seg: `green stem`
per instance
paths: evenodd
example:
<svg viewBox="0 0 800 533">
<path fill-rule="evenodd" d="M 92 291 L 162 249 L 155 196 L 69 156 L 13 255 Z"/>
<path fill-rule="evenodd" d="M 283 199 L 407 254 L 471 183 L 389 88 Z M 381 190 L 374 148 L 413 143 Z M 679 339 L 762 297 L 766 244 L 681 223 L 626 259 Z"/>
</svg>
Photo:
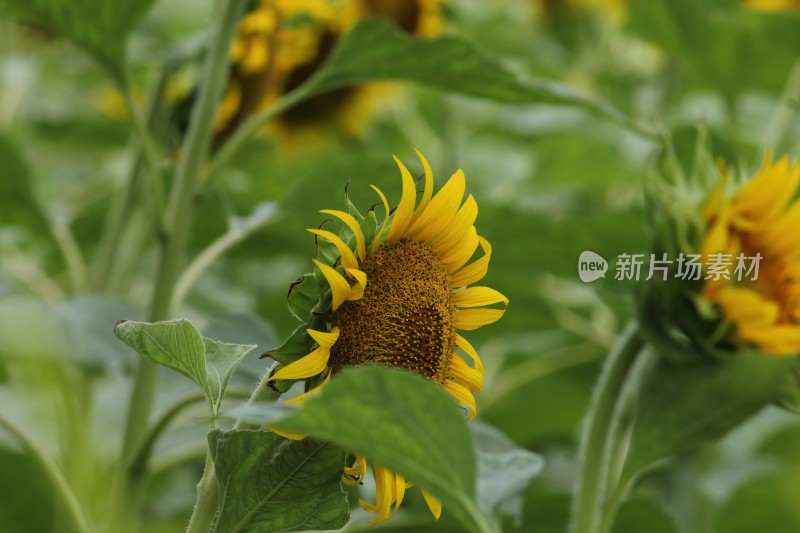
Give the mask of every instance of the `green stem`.
<svg viewBox="0 0 800 533">
<path fill-rule="evenodd" d="M 209 151 L 214 118 L 227 78 L 230 43 L 246 0 L 221 0 L 218 11 L 217 24 L 212 34 L 197 101 L 193 111 L 189 129 L 181 152 L 182 156 L 177 167 L 166 220 L 166 232 L 162 238 L 159 266 L 148 319 L 152 321 L 161 321 L 169 318 L 173 310 L 173 290 L 178 271 L 183 259 L 191 221 L 191 206 L 200 178 L 201 170 Z M 140 359 L 134 383 L 133 393 L 123 443 L 123 457 L 127 465 L 132 458 L 130 452 L 138 447 L 146 431 L 154 393 L 157 369 L 155 364 Z"/>
<path fill-rule="evenodd" d="M 154 203 L 154 212 L 163 217 L 165 202 L 164 197 L 164 187 L 161 172 L 160 157 L 154 143 L 148 123 L 143 118 L 139 107 L 135 101 L 129 84 L 126 79 L 123 90 L 123 94 L 129 111 L 134 129 L 139 140 L 144 161 L 147 167 L 151 192 Z M 152 102 L 151 109 L 158 109 L 158 102 Z"/>
<path fill-rule="evenodd" d="M 53 485 L 56 494 L 64 505 L 73 529 L 77 533 L 90 533 L 92 529 L 75 494 L 59 469 L 40 447 L 12 422 L 0 416 L 0 425 L 13 435 L 19 443 L 25 447 L 34 459 L 38 461 L 45 471 Z"/>
<path fill-rule="evenodd" d="M 579 453 L 580 475 L 573 505 L 571 529 L 571 533 L 599 533 L 605 501 L 605 492 L 611 456 L 610 444 L 612 440 L 610 430 L 618 425 L 613 419 L 618 401 L 625 387 L 626 379 L 643 345 L 636 324 L 632 323 L 620 337 L 606 360 L 594 392 L 581 439 Z"/>
<path fill-rule="evenodd" d="M 71 288 L 74 294 L 78 293 L 84 290 L 88 279 L 86 265 L 80 248 L 70 228 L 69 223 L 64 217 L 50 220 L 51 231 L 66 264 L 70 279 Z"/>
<path fill-rule="evenodd" d="M 207 454 L 205 467 L 203 475 L 197 486 L 197 499 L 186 533 L 210 533 L 217 512 L 219 496 L 219 490 L 210 449 Z"/>
<path fill-rule="evenodd" d="M 120 81 L 120 88 L 123 93 L 128 110 L 134 121 L 134 130 L 140 141 L 133 159 L 133 163 L 123 186 L 118 188 L 109 210 L 98 250 L 94 280 L 96 289 L 107 289 L 118 252 L 122 245 L 123 235 L 134 206 L 135 194 L 139 184 L 139 178 L 145 164 L 144 145 L 151 146 L 148 167 L 158 169 L 157 159 L 152 143 L 152 135 L 148 134 L 153 130 L 153 125 L 157 120 L 161 102 L 167 83 L 168 73 L 172 71 L 165 65 L 159 74 L 151 94 L 143 125 L 139 119 L 139 113 L 126 80 Z M 144 130 L 148 133 L 143 135 Z"/>
</svg>

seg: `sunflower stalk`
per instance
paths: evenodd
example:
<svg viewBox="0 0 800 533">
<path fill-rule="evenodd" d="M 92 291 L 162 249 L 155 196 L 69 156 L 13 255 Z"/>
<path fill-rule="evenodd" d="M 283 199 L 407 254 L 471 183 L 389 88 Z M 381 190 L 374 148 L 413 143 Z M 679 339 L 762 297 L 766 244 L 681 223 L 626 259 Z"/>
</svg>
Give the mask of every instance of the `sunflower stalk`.
<svg viewBox="0 0 800 533">
<path fill-rule="evenodd" d="M 174 304 L 174 286 L 182 262 L 191 222 L 192 203 L 201 179 L 202 168 L 206 161 L 210 146 L 214 119 L 227 77 L 229 58 L 229 46 L 234 34 L 239 17 L 244 8 L 245 0 L 219 0 L 215 12 L 215 27 L 210 41 L 198 98 L 184 143 L 165 215 L 165 231 L 162 238 L 158 271 L 149 312 L 149 321 L 165 320 L 171 315 Z M 124 472 L 128 490 L 136 494 L 141 485 L 143 471 L 131 469 L 130 465 L 135 458 L 135 452 L 146 437 L 154 394 L 158 366 L 140 358 L 134 383 L 123 441 L 122 455 Z M 119 487 L 118 499 L 127 497 L 126 493 Z"/>
<path fill-rule="evenodd" d="M 612 453 L 616 430 L 619 426 L 618 418 L 623 410 L 618 408 L 634 366 L 644 346 L 636 324 L 632 322 L 622 334 L 607 358 L 595 389 L 581 439 L 579 454 L 580 473 L 572 510 L 571 533 L 600 533 L 606 521 L 605 515 L 613 506 L 607 506 L 606 492 L 611 471 Z M 614 491 L 619 500 L 624 494 L 624 489 L 623 492 Z"/>
</svg>

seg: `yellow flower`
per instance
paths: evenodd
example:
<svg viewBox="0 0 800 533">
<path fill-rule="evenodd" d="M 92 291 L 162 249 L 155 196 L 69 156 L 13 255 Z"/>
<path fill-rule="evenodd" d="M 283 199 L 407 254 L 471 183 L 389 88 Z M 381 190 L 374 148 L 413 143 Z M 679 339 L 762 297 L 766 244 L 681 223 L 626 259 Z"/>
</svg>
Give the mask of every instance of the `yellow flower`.
<svg viewBox="0 0 800 533">
<path fill-rule="evenodd" d="M 728 180 L 724 179 L 706 207 L 705 215 L 708 224 L 701 248 L 702 255 L 707 265 L 709 256 L 717 253 L 734 259 L 740 254 L 747 258 L 760 256 L 758 278 L 739 282 L 728 267 L 726 275 L 705 280 L 703 295 L 706 299 L 719 305 L 725 315 L 735 326 L 738 340 L 755 344 L 768 353 L 776 355 L 793 355 L 800 352 L 800 231 L 800 202 L 794 199 L 800 185 L 800 165 L 790 162 L 786 157 L 776 161 L 768 154 L 758 174 L 741 188 L 733 198 L 728 198 L 724 191 Z"/>
<path fill-rule="evenodd" d="M 382 16 L 392 19 L 406 31 L 414 35 L 426 37 L 437 35 L 442 31 L 441 0 L 352 0 L 348 2 L 333 2 L 326 0 L 262 0 L 258 7 L 243 17 L 231 49 L 232 66 L 228 86 L 216 118 L 215 131 L 218 143 L 233 132 L 247 117 L 271 106 L 278 98 L 298 87 L 317 71 L 329 56 L 339 38 L 359 20 L 367 16 Z M 372 83 L 357 87 L 342 88 L 312 97 L 284 113 L 279 119 L 265 126 L 264 132 L 278 137 L 286 147 L 291 147 L 317 137 L 322 126 L 333 122 L 350 135 L 361 134 L 381 97 L 391 94 L 386 83 Z"/>
<path fill-rule="evenodd" d="M 474 393 L 481 390 L 483 383 L 483 367 L 476 351 L 457 330 L 472 330 L 497 321 L 505 310 L 484 307 L 509 301 L 495 289 L 480 286 L 466 287 L 484 278 L 492 251 L 489 244 L 474 228 L 479 207 L 471 194 L 463 201 L 466 186 L 464 173 L 459 169 L 435 196 L 431 168 L 421 153 L 417 152 L 425 171 L 425 184 L 422 196 L 418 199 L 415 181 L 406 167 L 396 158 L 402 177 L 402 198 L 391 216 L 388 202 L 381 190 L 373 186 L 385 209 L 386 217 L 372 242 L 368 242 L 356 219 L 348 213 L 332 210 L 321 211 L 341 220 L 353 233 L 354 250 L 335 233 L 313 228 L 308 231 L 334 244 L 340 255 L 337 268 L 314 261 L 331 288 L 332 297 L 331 311 L 327 319 L 329 331 L 306 330 L 318 347 L 304 357 L 280 369 L 269 379 L 306 379 L 331 376 L 348 367 L 370 364 L 379 364 L 409 369 L 439 384 L 460 403 L 468 406 L 470 419 L 476 415 Z M 377 514 L 373 524 L 386 520 L 397 510 L 410 483 L 379 465 L 371 464 L 377 490 L 377 504 L 360 503 L 366 510 Z M 366 473 L 367 459 L 358 456 L 357 464 L 345 470 L 344 482 L 356 484 Z M 442 507 L 434 497 L 422 492 L 437 519 Z M 479 245 L 484 255 L 469 263 Z M 317 392 L 319 387 L 302 395 L 297 401 Z"/>
<path fill-rule="evenodd" d="M 746 8 L 757 11 L 771 11 L 775 12 L 796 9 L 800 9 L 800 0 L 745 0 L 744 4 Z"/>
</svg>

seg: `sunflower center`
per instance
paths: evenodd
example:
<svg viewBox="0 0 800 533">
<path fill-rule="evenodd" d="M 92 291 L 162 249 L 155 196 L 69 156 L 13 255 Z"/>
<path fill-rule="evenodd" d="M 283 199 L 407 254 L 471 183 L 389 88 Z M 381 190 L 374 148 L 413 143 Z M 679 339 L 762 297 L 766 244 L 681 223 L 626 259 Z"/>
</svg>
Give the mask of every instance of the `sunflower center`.
<svg viewBox="0 0 800 533">
<path fill-rule="evenodd" d="M 329 364 L 333 372 L 352 366 L 374 363 L 406 368 L 440 383 L 444 383 L 448 373 L 455 345 L 454 306 L 447 269 L 438 259 L 437 254 L 423 242 L 403 239 L 393 244 L 380 247 L 377 252 L 369 256 L 363 266 L 368 280 L 362 299 L 344 302 L 332 315 L 331 322 L 340 329 L 339 337 L 331 349 Z"/>
<path fill-rule="evenodd" d="M 755 284 L 756 289 L 764 296 L 776 302 L 780 308 L 780 323 L 800 323 L 800 295 L 794 288 L 796 281 L 781 254 L 771 253 L 768 247 L 764 247 L 759 240 L 746 234 L 741 236 L 742 251 L 746 256 L 753 257 L 758 253 L 763 257 L 759 266 L 759 277 Z"/>
</svg>

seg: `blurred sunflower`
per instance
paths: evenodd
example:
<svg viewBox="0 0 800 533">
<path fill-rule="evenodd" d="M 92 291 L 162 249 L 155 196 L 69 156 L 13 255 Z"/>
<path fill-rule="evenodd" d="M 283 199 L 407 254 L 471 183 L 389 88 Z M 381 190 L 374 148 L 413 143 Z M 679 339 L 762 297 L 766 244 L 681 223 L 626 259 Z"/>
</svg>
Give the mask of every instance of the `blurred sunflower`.
<svg viewBox="0 0 800 533">
<path fill-rule="evenodd" d="M 778 11 L 795 10 L 800 9 L 800 0 L 745 0 L 744 4 L 746 8 L 758 11 Z"/>
<path fill-rule="evenodd" d="M 537 18 L 542 19 L 563 13 L 573 13 L 578 12 L 593 11 L 602 15 L 609 21 L 619 25 L 623 24 L 628 16 L 628 8 L 629 0 L 534 0 L 533 5 L 534 12 Z"/>
<path fill-rule="evenodd" d="M 232 66 L 228 86 L 216 118 L 215 129 L 217 144 L 234 131 L 243 120 L 273 104 L 279 97 L 297 88 L 316 72 L 327 59 L 339 38 L 360 19 L 367 16 L 380 16 L 392 19 L 404 30 L 413 35 L 429 37 L 439 34 L 442 24 L 440 0 L 355 0 L 347 2 L 335 2 L 331 0 L 263 0 L 243 18 L 231 49 Z M 356 134 L 363 130 L 378 100 L 387 93 L 388 85 L 373 83 L 355 87 L 338 89 L 310 98 L 287 111 L 277 120 L 265 126 L 264 131 L 277 135 L 290 145 L 304 138 L 315 137 L 322 126 L 332 121 L 349 134 Z"/>
<path fill-rule="evenodd" d="M 727 179 L 723 179 L 720 185 L 706 206 L 705 215 L 708 226 L 700 250 L 708 268 L 708 258 L 715 253 L 731 261 L 720 276 L 706 276 L 703 292 L 705 299 L 718 304 L 726 316 L 736 327 L 736 336 L 740 341 L 754 343 L 768 353 L 776 355 L 793 355 L 800 352 L 800 233 L 796 232 L 800 224 L 800 202 L 795 199 L 800 183 L 800 165 L 785 158 L 776 161 L 768 154 L 759 172 L 730 199 L 726 193 Z M 750 258 L 760 257 L 758 279 L 740 282 L 733 273 L 739 255 Z"/>
<path fill-rule="evenodd" d="M 480 280 L 487 271 L 491 250 L 489 243 L 478 235 L 474 225 L 479 207 L 471 194 L 463 201 L 466 183 L 464 173 L 459 169 L 435 196 L 431 168 L 421 153 L 417 152 L 425 171 L 424 191 L 418 203 L 415 182 L 407 168 L 396 158 L 402 177 L 402 197 L 392 215 L 384 192 L 373 186 L 385 209 L 386 216 L 382 225 L 361 224 L 351 213 L 334 210 L 321 211 L 341 220 L 352 235 L 350 244 L 337 234 L 319 229 L 308 230 L 331 243 L 338 252 L 331 265 L 313 260 L 330 289 L 330 302 L 316 309 L 325 315 L 323 330 L 306 329 L 318 348 L 274 373 L 269 380 L 310 380 L 321 385 L 347 367 L 371 364 L 379 364 L 408 369 L 437 383 L 468 409 L 468 418 L 473 418 L 477 410 L 473 393 L 482 390 L 483 368 L 476 350 L 457 330 L 472 330 L 494 322 L 503 315 L 504 309 L 481 308 L 509 300 L 495 289 L 479 286 L 465 287 Z M 363 509 L 378 514 L 372 523 L 379 523 L 391 517 L 402 502 L 405 489 L 410 486 L 402 477 L 376 464 L 371 464 L 377 492 L 376 505 L 361 501 Z M 368 459 L 358 456 L 356 464 L 344 471 L 343 482 L 356 485 L 366 473 Z M 442 510 L 440 502 L 423 491 L 428 506 L 437 518 Z M 467 265 L 480 244 L 484 253 L 482 257 Z M 318 391 L 317 387 L 291 401 L 299 402 Z M 276 431 L 290 438 L 303 437 Z"/>
</svg>

